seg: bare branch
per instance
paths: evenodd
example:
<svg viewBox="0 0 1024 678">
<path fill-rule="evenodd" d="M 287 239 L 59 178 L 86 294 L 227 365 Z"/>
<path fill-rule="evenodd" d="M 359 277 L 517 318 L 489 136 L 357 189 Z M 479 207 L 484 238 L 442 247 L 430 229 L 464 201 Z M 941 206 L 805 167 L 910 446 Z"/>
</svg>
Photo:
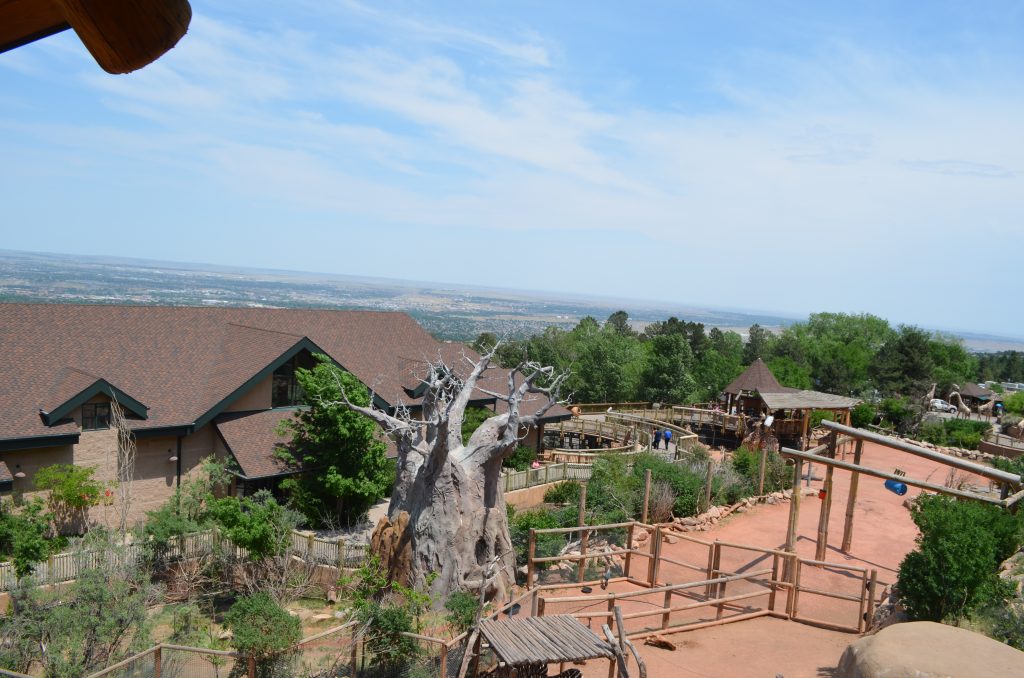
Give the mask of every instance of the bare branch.
<svg viewBox="0 0 1024 678">
<path fill-rule="evenodd" d="M 478 380 L 489 367 L 491 359 L 501 342 L 498 343 L 488 353 L 481 357 L 480 362 L 474 362 L 463 351 L 463 358 L 475 365 L 466 380 L 462 382 L 458 394 L 448 407 L 447 417 L 448 423 L 449 449 L 454 449 L 463 443 L 462 439 L 461 430 L 466 408 L 471 399 Z"/>
</svg>

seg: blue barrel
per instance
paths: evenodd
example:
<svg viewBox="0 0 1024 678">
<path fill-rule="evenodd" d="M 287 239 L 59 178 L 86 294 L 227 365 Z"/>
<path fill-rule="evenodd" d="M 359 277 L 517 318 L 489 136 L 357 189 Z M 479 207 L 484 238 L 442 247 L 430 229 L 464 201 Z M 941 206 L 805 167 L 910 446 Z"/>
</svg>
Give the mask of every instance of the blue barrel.
<svg viewBox="0 0 1024 678">
<path fill-rule="evenodd" d="M 885 488 L 894 493 L 900 496 L 902 496 L 906 494 L 908 490 L 908 486 L 904 483 L 890 479 L 884 482 Z"/>
</svg>

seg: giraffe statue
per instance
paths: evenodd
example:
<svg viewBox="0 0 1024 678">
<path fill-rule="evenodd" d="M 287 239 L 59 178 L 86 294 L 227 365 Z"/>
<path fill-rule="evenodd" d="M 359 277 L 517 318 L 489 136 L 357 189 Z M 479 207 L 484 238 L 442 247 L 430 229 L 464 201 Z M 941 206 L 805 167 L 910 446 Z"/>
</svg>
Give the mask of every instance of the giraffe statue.
<svg viewBox="0 0 1024 678">
<path fill-rule="evenodd" d="M 931 400 L 935 398 L 937 384 L 933 382 L 931 389 L 927 392 L 923 398 L 923 409 L 926 411 L 930 410 Z"/>
<path fill-rule="evenodd" d="M 965 419 L 970 419 L 971 411 L 969 407 L 964 403 L 959 392 L 959 386 L 953 384 L 954 390 L 951 391 L 947 399 L 951 404 L 955 404 L 958 410 L 956 418 L 958 419 L 962 417 Z"/>
</svg>

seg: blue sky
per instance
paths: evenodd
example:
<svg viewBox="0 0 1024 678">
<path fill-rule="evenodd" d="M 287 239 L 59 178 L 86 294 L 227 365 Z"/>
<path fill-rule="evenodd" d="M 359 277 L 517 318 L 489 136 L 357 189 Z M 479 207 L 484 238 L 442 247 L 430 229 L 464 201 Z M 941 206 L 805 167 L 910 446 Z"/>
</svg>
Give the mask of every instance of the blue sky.
<svg viewBox="0 0 1024 678">
<path fill-rule="evenodd" d="M 652 299 L 803 314 L 821 310 L 877 313 L 893 321 L 1024 337 L 1024 314 L 1018 313 L 1024 212 L 1024 2 L 761 2 L 517 3 L 193 2 L 190 33 L 161 60 L 127 77 L 105 74 L 70 31 L 0 57 L 0 247 L 368 275 Z"/>
</svg>

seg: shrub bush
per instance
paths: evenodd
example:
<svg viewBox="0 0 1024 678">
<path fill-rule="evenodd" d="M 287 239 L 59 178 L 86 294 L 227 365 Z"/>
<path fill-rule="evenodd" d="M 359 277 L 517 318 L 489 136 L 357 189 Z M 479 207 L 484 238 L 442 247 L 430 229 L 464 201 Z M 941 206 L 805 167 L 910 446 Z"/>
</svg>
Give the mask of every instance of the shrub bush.
<svg viewBox="0 0 1024 678">
<path fill-rule="evenodd" d="M 834 412 L 827 410 L 813 410 L 810 417 L 810 427 L 814 428 L 819 426 L 823 420 L 834 421 Z"/>
<path fill-rule="evenodd" d="M 527 469 L 536 457 L 536 452 L 534 448 L 523 446 L 518 446 L 511 456 L 504 458 L 501 464 L 507 468 L 511 468 L 517 471 L 522 471 Z"/>
<path fill-rule="evenodd" d="M 548 503 L 559 504 L 578 504 L 580 493 L 580 484 L 575 481 L 566 481 L 554 485 L 545 492 L 544 501 Z"/>
<path fill-rule="evenodd" d="M 910 428 L 917 416 L 916 411 L 907 398 L 886 398 L 880 402 L 880 411 L 883 417 L 883 425 L 888 424 L 888 426 L 901 433 L 905 433 Z"/>
<path fill-rule="evenodd" d="M 854 427 L 859 428 L 864 428 L 873 422 L 876 416 L 875 408 L 869 403 L 863 402 L 855 406 L 851 411 L 851 422 Z"/>
<path fill-rule="evenodd" d="M 1024 416 L 1024 391 L 1005 396 L 1003 400 L 1005 412 Z"/>
<path fill-rule="evenodd" d="M 445 603 L 445 607 L 447 611 L 446 620 L 458 633 L 468 630 L 474 624 L 479 606 L 479 598 L 471 593 L 458 591 L 451 595 Z"/>
<path fill-rule="evenodd" d="M 978 606 L 999 601 L 1008 594 L 1007 584 L 998 578 L 999 563 L 1014 552 L 1020 544 L 1021 532 L 1018 518 L 993 506 L 970 502 L 961 502 L 941 496 L 921 496 L 912 508 L 912 517 L 920 532 L 917 542 L 917 549 L 906 556 L 899 567 L 898 589 L 907 612 L 912 620 L 942 621 L 958 621 Z"/>
<path fill-rule="evenodd" d="M 278 655 L 285 653 L 302 638 L 301 621 L 275 603 L 269 595 L 263 592 L 238 599 L 224 616 L 225 624 L 232 634 L 231 645 L 235 650 L 247 657 L 253 657 L 257 663 L 257 675 L 263 677 L 290 675 L 282 664 Z"/>
<path fill-rule="evenodd" d="M 937 445 L 958 447 L 966 449 L 977 449 L 978 445 L 990 428 L 989 423 L 971 420 L 946 419 L 942 421 L 926 421 L 921 424 L 918 434 L 919 438 Z"/>
</svg>

